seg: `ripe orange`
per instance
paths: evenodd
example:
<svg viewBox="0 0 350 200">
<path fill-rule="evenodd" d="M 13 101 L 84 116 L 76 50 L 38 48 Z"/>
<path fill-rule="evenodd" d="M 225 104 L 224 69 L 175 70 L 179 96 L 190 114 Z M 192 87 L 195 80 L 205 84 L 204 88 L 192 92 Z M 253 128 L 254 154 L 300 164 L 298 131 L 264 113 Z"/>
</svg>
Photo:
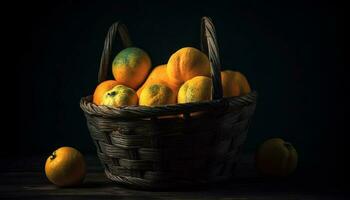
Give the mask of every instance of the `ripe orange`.
<svg viewBox="0 0 350 200">
<path fill-rule="evenodd" d="M 259 172 L 264 175 L 271 176 L 286 176 L 292 173 L 296 169 L 298 160 L 298 156 L 297 152 L 293 146 L 289 143 L 280 138 L 273 138 L 267 140 L 258 147 L 255 157 L 256 161 L 256 167 Z"/>
<path fill-rule="evenodd" d="M 165 64 L 162 65 L 160 65 L 154 68 L 149 75 L 146 80 L 143 84 L 137 91 L 137 94 L 139 98 L 140 96 L 142 91 L 145 87 L 150 85 L 153 84 L 162 84 L 170 88 L 176 97 L 179 88 L 181 85 L 182 84 L 177 85 L 170 81 L 168 76 L 167 73 L 167 65 Z"/>
<path fill-rule="evenodd" d="M 207 100 L 211 100 L 212 96 L 211 91 L 212 93 L 212 79 L 205 76 L 197 76 L 185 82 L 180 88 L 178 94 L 178 103 L 184 103 L 197 102 Z"/>
<path fill-rule="evenodd" d="M 139 105 L 149 106 L 164 105 L 171 104 L 175 104 L 176 102 L 176 97 L 170 87 L 165 86 L 167 85 L 161 84 L 151 84 L 144 87 L 141 93 L 139 101 Z"/>
<path fill-rule="evenodd" d="M 221 76 L 223 92 L 224 97 L 241 96 L 248 94 L 251 90 L 250 86 L 246 77 L 241 73 L 237 71 L 227 70 L 221 72 Z"/>
<path fill-rule="evenodd" d="M 117 85 L 118 85 L 118 82 L 114 80 L 107 80 L 102 82 L 96 87 L 96 88 L 93 95 L 93 103 L 95 103 L 97 105 L 101 105 L 102 101 L 103 101 L 103 97 L 105 93 L 113 88 Z"/>
<path fill-rule="evenodd" d="M 137 105 L 138 103 L 138 97 L 135 91 L 131 88 L 127 87 L 123 85 L 118 85 L 106 92 L 103 96 L 102 100 L 101 105 L 104 105 L 112 107 L 116 107 L 132 105 Z"/>
<path fill-rule="evenodd" d="M 71 147 L 61 147 L 52 153 L 47 160 L 45 166 L 45 173 L 48 179 L 53 183 L 58 186 L 74 186 L 80 184 L 83 180 L 86 174 L 86 166 L 84 158 L 82 154 L 77 150 Z"/>
<path fill-rule="evenodd" d="M 121 84 L 131 88 L 135 90 L 142 84 L 147 77 L 150 69 L 151 69 L 151 60 L 148 54 L 143 50 L 139 48 L 134 47 L 130 47 L 120 51 L 114 59 L 112 65 L 112 70 L 114 78 Z"/>
<path fill-rule="evenodd" d="M 184 47 L 172 54 L 168 61 L 167 66 L 167 72 L 169 79 L 173 84 L 180 85 L 189 80 L 197 76 L 205 76 L 210 77 L 211 75 L 210 63 L 208 57 L 204 53 L 197 49 L 192 47 Z"/>
</svg>

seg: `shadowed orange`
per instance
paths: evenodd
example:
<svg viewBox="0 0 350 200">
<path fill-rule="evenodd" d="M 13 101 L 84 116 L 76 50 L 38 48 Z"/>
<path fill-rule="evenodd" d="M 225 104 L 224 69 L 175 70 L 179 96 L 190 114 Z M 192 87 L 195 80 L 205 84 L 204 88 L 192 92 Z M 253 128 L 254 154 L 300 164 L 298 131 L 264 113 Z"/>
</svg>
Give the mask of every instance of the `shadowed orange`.
<svg viewBox="0 0 350 200">
<path fill-rule="evenodd" d="M 162 84 L 170 88 L 176 97 L 179 87 L 181 86 L 180 84 L 176 84 L 170 81 L 169 82 L 169 78 L 167 74 L 166 64 L 162 64 L 164 65 L 160 65 L 154 68 L 148 77 L 145 82 L 137 91 L 137 95 L 140 97 L 142 90 L 147 86 L 154 84 Z"/>
<path fill-rule="evenodd" d="M 251 90 L 250 86 L 245 76 L 241 73 L 237 71 L 226 70 L 221 72 L 221 76 L 223 92 L 224 97 L 240 96 L 248 94 Z"/>
</svg>

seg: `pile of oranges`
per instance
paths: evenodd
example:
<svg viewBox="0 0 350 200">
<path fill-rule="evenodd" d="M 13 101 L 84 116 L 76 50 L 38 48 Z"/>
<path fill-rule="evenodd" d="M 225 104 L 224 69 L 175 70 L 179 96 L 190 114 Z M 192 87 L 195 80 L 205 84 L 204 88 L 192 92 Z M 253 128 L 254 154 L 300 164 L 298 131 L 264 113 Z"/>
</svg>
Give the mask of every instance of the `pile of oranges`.
<svg viewBox="0 0 350 200">
<path fill-rule="evenodd" d="M 99 84 L 96 88 L 93 95 L 93 103 L 97 105 L 103 105 L 111 107 L 116 107 L 136 105 L 149 106 L 165 105 L 181 103 L 197 102 L 211 99 L 212 84 L 210 64 L 208 57 L 198 49 L 191 47 L 185 47 L 180 49 L 171 55 L 166 64 L 160 65 L 155 67 L 151 70 L 152 66 L 150 56 L 143 50 L 136 47 L 130 47 L 124 49 L 115 56 L 112 65 L 112 70 L 115 80 L 107 80 Z M 249 84 L 245 76 L 241 73 L 236 71 L 227 70 L 221 72 L 223 91 L 224 97 L 239 96 L 247 94 L 251 91 Z"/>
</svg>

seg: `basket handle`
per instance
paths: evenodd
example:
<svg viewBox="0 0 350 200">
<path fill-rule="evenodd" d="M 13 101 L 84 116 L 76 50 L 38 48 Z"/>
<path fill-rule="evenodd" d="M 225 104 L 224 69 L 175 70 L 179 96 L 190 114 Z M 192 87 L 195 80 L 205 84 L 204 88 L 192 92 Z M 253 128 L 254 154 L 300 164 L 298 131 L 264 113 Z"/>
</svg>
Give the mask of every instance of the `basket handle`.
<svg viewBox="0 0 350 200">
<path fill-rule="evenodd" d="M 102 52 L 99 71 L 98 76 L 98 82 L 100 83 L 105 80 L 107 79 L 107 75 L 109 67 L 111 54 L 112 54 L 112 47 L 114 39 L 119 35 L 119 37 L 121 41 L 124 48 L 131 47 L 132 43 L 129 36 L 128 31 L 125 25 L 119 21 L 117 21 L 110 27 L 107 35 L 105 39 L 103 52 Z"/>
<path fill-rule="evenodd" d="M 211 74 L 213 82 L 213 86 L 212 97 L 214 99 L 219 99 L 223 98 L 223 95 L 221 79 L 221 66 L 219 56 L 219 51 L 218 44 L 216 39 L 216 35 L 215 28 L 212 21 L 209 17 L 202 17 L 201 24 L 201 50 L 208 56 L 211 66 Z"/>
<path fill-rule="evenodd" d="M 215 28 L 212 21 L 209 17 L 203 17 L 201 21 L 201 48 L 204 53 L 208 56 L 211 66 L 211 72 L 213 83 L 213 99 L 222 99 L 223 95 L 221 80 L 219 52 L 216 37 Z M 129 47 L 133 44 L 132 43 L 125 25 L 119 21 L 113 24 L 109 29 L 108 33 L 105 39 L 104 48 L 102 53 L 101 58 L 100 66 L 98 76 L 98 81 L 99 83 L 106 80 L 110 62 L 110 58 L 112 53 L 113 41 L 118 35 L 118 34 L 124 48 Z"/>
</svg>

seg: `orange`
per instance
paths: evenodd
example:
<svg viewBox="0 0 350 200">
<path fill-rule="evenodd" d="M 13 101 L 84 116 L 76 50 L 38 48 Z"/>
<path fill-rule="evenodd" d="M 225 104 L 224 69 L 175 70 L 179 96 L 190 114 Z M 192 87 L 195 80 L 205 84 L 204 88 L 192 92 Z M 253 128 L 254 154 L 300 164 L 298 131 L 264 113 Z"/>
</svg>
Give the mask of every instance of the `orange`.
<svg viewBox="0 0 350 200">
<path fill-rule="evenodd" d="M 96 88 L 93 95 L 93 103 L 95 103 L 97 105 L 101 105 L 102 100 L 103 96 L 107 91 L 112 89 L 114 86 L 118 85 L 118 82 L 114 80 L 108 80 L 101 82 Z"/>
<path fill-rule="evenodd" d="M 205 76 L 197 76 L 185 82 L 180 88 L 178 94 L 178 103 L 185 103 L 198 102 L 212 99 L 212 79 Z M 190 113 L 190 116 L 195 117 L 195 116 L 199 116 L 205 113 L 206 112 L 200 111 L 202 112 L 196 112 Z M 184 118 L 185 116 L 184 115 L 180 115 L 180 117 Z"/>
<path fill-rule="evenodd" d="M 119 52 L 114 59 L 112 65 L 112 70 L 114 78 L 121 84 L 136 90 L 145 80 L 151 68 L 151 60 L 147 53 L 143 50 L 139 48 L 133 47 L 129 47 Z"/>
<path fill-rule="evenodd" d="M 153 84 L 161 84 L 166 86 L 172 89 L 172 93 L 173 91 L 174 95 L 177 95 L 178 90 L 181 85 L 179 85 L 175 84 L 170 81 L 169 80 L 166 69 L 167 65 L 165 64 L 155 67 L 149 75 L 145 82 L 137 91 L 137 95 L 140 97 L 142 91 L 144 87 Z"/>
<path fill-rule="evenodd" d="M 197 76 L 205 76 L 210 77 L 211 75 L 210 63 L 208 57 L 204 53 L 197 49 L 192 47 L 184 47 L 172 54 L 168 61 L 167 66 L 167 73 L 169 77 L 169 81 L 177 85 L 180 85 L 189 80 Z"/>
<path fill-rule="evenodd" d="M 58 186 L 72 186 L 79 185 L 83 180 L 86 174 L 86 166 L 84 158 L 82 154 L 77 150 L 71 147 L 61 147 L 52 153 L 47 160 L 45 166 L 45 172 L 48 179 L 53 183 Z"/>
<path fill-rule="evenodd" d="M 178 94 L 178 103 L 186 103 L 202 101 L 207 100 L 211 100 L 212 96 L 212 79 L 205 76 L 197 76 L 185 82 L 180 88 Z"/>
<path fill-rule="evenodd" d="M 103 96 L 102 100 L 101 105 L 111 106 L 112 107 L 116 107 L 132 105 L 137 105 L 138 101 L 138 98 L 134 90 L 130 88 L 123 85 L 118 85 L 113 88 L 105 93 Z"/>
<path fill-rule="evenodd" d="M 224 97 L 241 96 L 248 94 L 251 90 L 250 86 L 245 76 L 241 73 L 237 71 L 226 70 L 221 72 L 221 76 L 223 92 Z"/>
<path fill-rule="evenodd" d="M 171 89 L 165 85 L 161 84 L 151 84 L 146 86 L 145 86 L 141 93 L 139 103 L 139 105 L 150 106 L 160 105 L 175 104 L 176 102 L 176 97 Z"/>
<path fill-rule="evenodd" d="M 298 156 L 296 151 L 294 147 L 289 143 L 280 138 L 274 138 L 267 140 L 262 144 L 261 144 L 257 150 L 255 157 L 257 170 L 262 174 L 268 176 L 286 176 L 290 174 L 295 170 L 297 166 Z"/>
</svg>

